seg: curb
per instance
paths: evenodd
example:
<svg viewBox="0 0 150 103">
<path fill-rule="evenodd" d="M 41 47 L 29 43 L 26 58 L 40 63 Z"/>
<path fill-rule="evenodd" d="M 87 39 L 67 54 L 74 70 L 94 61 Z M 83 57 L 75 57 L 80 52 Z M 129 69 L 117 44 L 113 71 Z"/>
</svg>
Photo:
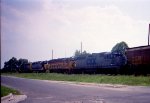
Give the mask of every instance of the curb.
<svg viewBox="0 0 150 103">
<path fill-rule="evenodd" d="M 7 96 L 1 97 L 1 101 L 3 101 L 7 99 L 11 99 L 12 95 L 13 97 L 12 93 L 8 94 Z"/>
<path fill-rule="evenodd" d="M 2 97 L 1 98 L 1 103 L 17 103 L 26 99 L 28 97 L 25 95 L 13 95 L 11 92 L 9 95 Z"/>
</svg>

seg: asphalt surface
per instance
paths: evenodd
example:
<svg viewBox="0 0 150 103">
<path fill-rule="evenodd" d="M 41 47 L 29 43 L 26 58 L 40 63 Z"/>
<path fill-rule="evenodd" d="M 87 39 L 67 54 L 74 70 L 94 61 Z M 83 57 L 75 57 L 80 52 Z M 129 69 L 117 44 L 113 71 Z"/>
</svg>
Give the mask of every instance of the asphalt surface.
<svg viewBox="0 0 150 103">
<path fill-rule="evenodd" d="M 73 83 L 57 82 L 42 80 L 37 80 L 20 78 L 12 77 L 1 76 L 1 83 L 8 86 L 12 87 L 20 91 L 24 94 L 27 95 L 27 99 L 19 103 L 150 103 L 150 87 L 134 86 L 125 86 L 116 88 L 109 86 L 111 87 L 89 85 L 87 84 L 81 84 L 83 85 Z"/>
</svg>

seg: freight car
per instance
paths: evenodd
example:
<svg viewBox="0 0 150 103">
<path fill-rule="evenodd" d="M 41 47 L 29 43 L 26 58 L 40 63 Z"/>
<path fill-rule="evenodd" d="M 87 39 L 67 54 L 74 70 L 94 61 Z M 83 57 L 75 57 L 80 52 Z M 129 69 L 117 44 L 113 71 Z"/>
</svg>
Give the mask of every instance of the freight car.
<svg viewBox="0 0 150 103">
<path fill-rule="evenodd" d="M 126 50 L 127 62 L 128 68 L 128 72 L 130 72 L 130 74 L 150 74 L 150 46 L 142 46 L 138 47 L 129 48 Z"/>
</svg>

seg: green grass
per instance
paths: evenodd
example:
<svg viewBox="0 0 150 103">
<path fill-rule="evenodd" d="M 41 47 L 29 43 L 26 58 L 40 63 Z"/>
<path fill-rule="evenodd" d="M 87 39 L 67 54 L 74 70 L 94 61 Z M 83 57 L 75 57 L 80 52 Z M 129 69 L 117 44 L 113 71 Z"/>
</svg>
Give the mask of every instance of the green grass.
<svg viewBox="0 0 150 103">
<path fill-rule="evenodd" d="M 1 75 L 5 75 L 14 76 L 25 78 L 38 79 L 44 80 L 48 80 L 65 81 L 82 82 L 95 83 L 99 83 L 103 84 L 101 83 L 108 84 L 116 84 L 131 85 L 146 86 L 150 86 L 150 76 L 137 76 L 129 75 L 131 76 L 124 75 L 110 76 L 106 75 L 94 74 L 91 75 L 87 74 L 69 74 L 71 75 L 65 74 L 49 73 L 9 73 L 5 74 L 7 73 Z"/>
<path fill-rule="evenodd" d="M 20 93 L 20 92 L 14 89 L 6 87 L 6 86 L 1 85 L 1 97 L 5 96 L 11 93 L 17 95 L 21 94 Z"/>
</svg>

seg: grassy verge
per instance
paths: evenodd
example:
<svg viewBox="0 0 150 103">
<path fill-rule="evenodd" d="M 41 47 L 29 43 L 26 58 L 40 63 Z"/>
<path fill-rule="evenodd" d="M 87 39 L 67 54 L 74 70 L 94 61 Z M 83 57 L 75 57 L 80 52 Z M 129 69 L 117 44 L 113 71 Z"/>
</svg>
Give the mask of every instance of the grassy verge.
<svg viewBox="0 0 150 103">
<path fill-rule="evenodd" d="M 94 83 L 99 83 L 116 84 L 131 85 L 146 86 L 150 86 L 150 76 L 132 76 L 134 75 L 126 76 L 122 75 L 112 76 L 104 75 L 96 74 L 98 75 L 92 74 L 94 75 L 84 74 L 70 74 L 72 75 L 65 74 L 49 73 L 8 73 L 10 74 L 6 73 L 8 74 L 3 74 L 1 75 L 6 75 L 19 77 L 35 79 L 48 80 L 65 81 L 83 82 Z"/>
<path fill-rule="evenodd" d="M 1 97 L 5 96 L 11 93 L 17 95 L 21 94 L 20 93 L 20 92 L 14 89 L 6 87 L 6 86 L 1 85 Z"/>
</svg>

